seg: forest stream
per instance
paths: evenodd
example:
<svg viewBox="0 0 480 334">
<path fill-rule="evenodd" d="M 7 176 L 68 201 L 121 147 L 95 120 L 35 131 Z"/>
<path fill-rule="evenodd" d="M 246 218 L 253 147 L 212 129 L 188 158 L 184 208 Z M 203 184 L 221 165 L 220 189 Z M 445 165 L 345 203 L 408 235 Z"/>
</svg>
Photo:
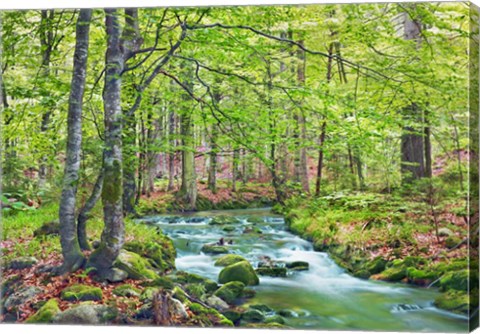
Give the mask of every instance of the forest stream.
<svg viewBox="0 0 480 334">
<path fill-rule="evenodd" d="M 311 243 L 287 231 L 283 217 L 271 213 L 269 209 L 215 211 L 178 215 L 172 224 L 172 216 L 156 216 L 146 217 L 140 220 L 161 228 L 173 241 L 178 253 L 176 261 L 177 269 L 197 274 L 217 281 L 218 275 L 222 268 L 214 266 L 215 259 L 221 255 L 206 255 L 201 252 L 202 245 L 215 242 L 222 238 L 233 243 L 229 247 L 231 253 L 242 255 L 256 267 L 261 256 L 269 256 L 272 260 L 285 261 L 305 261 L 309 263 L 309 271 L 289 272 L 286 278 L 276 278 L 260 276 L 260 285 L 252 288 L 257 292 L 254 298 L 241 301 L 247 304 L 265 304 L 277 311 L 285 309 L 293 311 L 293 317 L 286 318 L 286 325 L 300 329 L 399 331 L 452 332 L 466 331 L 468 324 L 466 317 L 441 310 L 433 306 L 433 301 L 440 293 L 434 289 L 418 288 L 402 284 L 359 279 L 351 276 L 344 270 L 334 263 L 327 253 L 315 252 Z M 222 225 L 208 225 L 209 221 L 216 215 L 225 215 L 234 216 L 242 222 L 231 232 L 225 232 Z M 254 224 L 262 230 L 262 234 L 243 234 L 243 230 L 251 224 L 247 222 L 247 218 L 253 216 L 262 217 L 265 222 Z"/>
</svg>

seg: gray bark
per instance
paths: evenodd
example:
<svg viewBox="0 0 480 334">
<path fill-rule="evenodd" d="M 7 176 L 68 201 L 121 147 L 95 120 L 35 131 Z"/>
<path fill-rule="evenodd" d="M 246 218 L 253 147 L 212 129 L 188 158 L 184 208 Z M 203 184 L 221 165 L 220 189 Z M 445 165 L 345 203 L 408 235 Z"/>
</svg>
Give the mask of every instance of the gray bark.
<svg viewBox="0 0 480 334">
<path fill-rule="evenodd" d="M 216 179 L 217 167 L 217 155 L 218 147 L 217 143 L 218 131 L 217 127 L 214 124 L 212 127 L 210 142 L 210 150 L 211 150 L 209 155 L 210 161 L 208 172 L 208 187 L 214 194 L 217 193 Z"/>
<path fill-rule="evenodd" d="M 87 234 L 86 229 L 86 223 L 90 217 L 90 213 L 97 203 L 101 196 L 103 186 L 104 178 L 104 172 L 102 168 L 98 176 L 91 194 L 90 196 L 84 205 L 80 210 L 77 221 L 78 223 L 77 227 L 78 237 L 79 243 L 82 250 L 92 250 L 88 242 Z"/>
<path fill-rule="evenodd" d="M 62 253 L 64 261 L 62 266 L 61 271 L 66 272 L 73 272 L 83 266 L 85 259 L 80 250 L 77 234 L 75 215 L 76 196 L 81 158 L 80 158 L 82 138 L 82 109 L 85 86 L 88 56 L 89 33 L 92 10 L 86 9 L 82 9 L 77 22 L 76 33 L 76 44 L 75 48 L 73 74 L 69 99 L 68 118 L 68 128 L 65 169 L 64 173 L 62 194 L 60 202 L 59 214 L 60 226 L 60 238 L 62 249 Z"/>
<path fill-rule="evenodd" d="M 174 151 L 175 144 L 175 140 L 174 138 L 176 125 L 175 127 L 175 114 L 172 110 L 169 115 L 169 139 L 171 147 L 170 148 L 168 156 L 168 168 L 169 180 L 168 184 L 167 191 L 172 191 L 174 188 L 175 166 L 175 149 Z"/>
<path fill-rule="evenodd" d="M 117 9 L 105 9 L 106 15 L 107 48 L 106 55 L 106 70 L 104 91 L 103 95 L 104 107 L 105 139 L 104 164 L 103 163 L 105 173 L 102 194 L 102 201 L 104 210 L 104 227 L 99 248 L 92 254 L 89 260 L 89 266 L 96 269 L 96 273 L 100 278 L 104 278 L 110 273 L 114 261 L 117 257 L 124 243 L 124 237 L 125 229 L 122 208 L 122 193 L 123 189 L 122 174 L 122 121 L 121 98 L 121 75 L 124 64 L 123 55 L 121 49 L 119 15 Z"/>
<path fill-rule="evenodd" d="M 196 210 L 197 188 L 195 166 L 194 144 L 193 131 L 193 124 L 191 114 L 183 114 L 180 123 L 181 128 L 182 142 L 183 149 L 182 154 L 182 182 L 179 194 L 187 210 Z"/>
</svg>

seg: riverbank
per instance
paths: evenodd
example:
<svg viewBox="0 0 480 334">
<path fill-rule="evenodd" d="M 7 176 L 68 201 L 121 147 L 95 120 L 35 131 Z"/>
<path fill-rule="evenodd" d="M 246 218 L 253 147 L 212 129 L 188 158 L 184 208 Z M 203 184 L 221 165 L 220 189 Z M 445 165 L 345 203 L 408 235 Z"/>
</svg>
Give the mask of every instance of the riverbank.
<svg viewBox="0 0 480 334">
<path fill-rule="evenodd" d="M 316 251 L 326 252 L 342 267 L 357 278 L 406 283 L 426 288 L 437 287 L 444 293 L 434 300 L 434 305 L 442 309 L 466 315 L 474 311 L 474 307 L 478 302 L 478 290 L 468 293 L 469 279 L 478 281 L 478 268 L 468 268 L 469 252 L 466 241 L 468 230 L 465 210 L 461 203 L 447 203 L 432 217 L 421 200 L 388 195 L 361 193 L 347 195 L 339 193 L 317 199 L 291 198 L 284 207 L 277 206 L 276 211 L 284 215 L 289 229 L 294 233 L 313 242 Z M 435 218 L 438 222 L 438 239 L 435 225 L 431 222 Z"/>
</svg>

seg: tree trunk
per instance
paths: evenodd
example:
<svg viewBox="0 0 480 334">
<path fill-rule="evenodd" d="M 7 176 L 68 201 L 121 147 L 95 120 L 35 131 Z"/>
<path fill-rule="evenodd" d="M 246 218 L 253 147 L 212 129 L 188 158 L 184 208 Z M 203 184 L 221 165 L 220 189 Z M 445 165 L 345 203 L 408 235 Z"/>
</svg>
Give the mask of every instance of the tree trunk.
<svg viewBox="0 0 480 334">
<path fill-rule="evenodd" d="M 217 162 L 217 153 L 218 147 L 217 143 L 218 131 L 217 127 L 213 124 L 211 132 L 210 145 L 210 162 L 208 172 L 208 187 L 215 195 L 217 192 L 216 182 Z"/>
<path fill-rule="evenodd" d="M 175 125 L 175 114 L 172 110 L 169 115 L 169 136 L 170 146 L 168 157 L 168 166 L 169 180 L 168 184 L 167 191 L 171 191 L 174 189 L 175 167 L 175 138 L 174 140 L 176 126 Z"/>
<path fill-rule="evenodd" d="M 194 145 L 193 128 L 192 115 L 187 112 L 181 116 L 180 124 L 181 128 L 182 144 L 183 148 L 182 155 L 182 182 L 179 194 L 182 201 L 185 205 L 185 209 L 190 211 L 196 209 L 197 189 L 196 181 L 195 164 Z"/>
<path fill-rule="evenodd" d="M 233 150 L 232 169 L 232 192 L 237 192 L 237 188 L 236 183 L 238 176 L 238 169 L 239 153 L 239 149 L 235 147 Z"/>
<path fill-rule="evenodd" d="M 83 8 L 80 12 L 76 28 L 76 42 L 74 56 L 73 74 L 70 92 L 68 114 L 68 126 L 66 156 L 65 168 L 62 193 L 59 210 L 60 230 L 60 239 L 62 248 L 63 262 L 60 272 L 73 272 L 84 265 L 85 259 L 81 252 L 77 236 L 77 228 L 75 218 L 75 213 L 77 186 L 79 179 L 79 172 L 81 159 L 82 129 L 82 111 L 86 77 L 88 55 L 90 23 L 92 14 L 92 10 Z"/>
<path fill-rule="evenodd" d="M 96 274 L 101 278 L 106 278 L 110 272 L 114 262 L 123 246 L 125 229 L 122 208 L 122 192 L 123 188 L 122 167 L 122 121 L 121 98 L 121 75 L 124 64 L 121 48 L 119 15 L 116 9 L 105 9 L 106 15 L 107 48 L 106 55 L 106 68 L 104 92 L 103 96 L 104 104 L 105 139 L 104 166 L 105 173 L 102 194 L 102 200 L 104 211 L 104 227 L 99 248 L 92 253 L 88 265 L 96 269 Z"/>
<path fill-rule="evenodd" d="M 98 176 L 91 194 L 90 196 L 84 205 L 80 210 L 77 221 L 78 223 L 77 229 L 78 235 L 79 244 L 82 250 L 91 250 L 88 240 L 87 236 L 86 227 L 87 222 L 90 217 L 90 213 L 97 203 L 101 196 L 104 179 L 104 171 L 102 167 Z"/>
<path fill-rule="evenodd" d="M 431 178 L 432 176 L 432 164 L 431 143 L 431 130 L 430 123 L 429 114 L 428 110 L 424 110 L 424 142 L 425 148 L 424 146 L 425 154 L 425 176 Z"/>
</svg>

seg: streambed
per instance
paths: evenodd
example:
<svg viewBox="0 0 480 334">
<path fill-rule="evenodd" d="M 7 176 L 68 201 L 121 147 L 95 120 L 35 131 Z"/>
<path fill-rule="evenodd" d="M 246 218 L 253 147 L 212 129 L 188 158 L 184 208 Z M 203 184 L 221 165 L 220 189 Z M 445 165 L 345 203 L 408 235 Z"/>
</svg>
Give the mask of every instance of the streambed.
<svg viewBox="0 0 480 334">
<path fill-rule="evenodd" d="M 468 330 L 467 318 L 459 315 L 441 310 L 433 306 L 433 301 L 440 293 L 434 289 L 423 289 L 405 285 L 358 279 L 349 275 L 330 258 L 327 253 L 315 252 L 311 243 L 287 231 L 283 217 L 271 213 L 269 209 L 214 211 L 180 215 L 172 222 L 172 216 L 151 216 L 140 220 L 161 228 L 173 241 L 178 253 L 176 261 L 177 269 L 198 274 L 216 281 L 222 268 L 214 266 L 214 261 L 222 255 L 204 255 L 200 250 L 204 244 L 216 242 L 221 238 L 234 243 L 229 246 L 230 252 L 242 255 L 255 267 L 262 256 L 269 256 L 272 260 L 291 261 L 307 261 L 310 265 L 309 271 L 291 272 L 284 278 L 276 278 L 260 276 L 260 286 L 253 287 L 257 292 L 254 298 L 247 300 L 247 304 L 265 304 L 276 310 L 287 309 L 294 311 L 295 317 L 286 318 L 286 325 L 300 329 L 395 331 L 432 332 L 464 332 Z M 237 224 L 232 232 L 223 231 L 224 226 L 207 224 L 213 216 L 224 215 L 234 216 L 241 220 L 241 224 Z M 262 230 L 263 234 L 243 234 L 243 229 L 254 224 Z M 264 219 L 263 223 L 250 224 L 246 221 L 249 216 L 256 216 Z"/>
</svg>

